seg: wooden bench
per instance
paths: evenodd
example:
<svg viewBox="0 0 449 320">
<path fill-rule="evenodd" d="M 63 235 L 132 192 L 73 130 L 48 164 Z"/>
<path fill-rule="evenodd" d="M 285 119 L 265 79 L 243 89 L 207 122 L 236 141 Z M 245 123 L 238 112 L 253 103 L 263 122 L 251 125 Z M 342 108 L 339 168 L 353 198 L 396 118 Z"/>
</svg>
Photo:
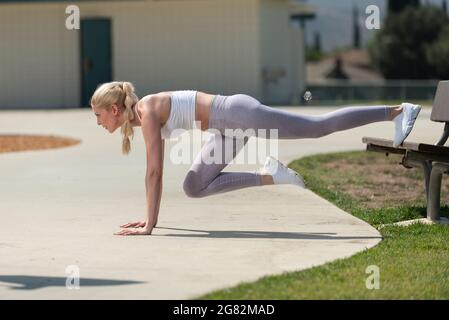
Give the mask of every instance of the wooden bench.
<svg viewBox="0 0 449 320">
<path fill-rule="evenodd" d="M 423 143 L 409 142 L 404 142 L 396 148 L 393 147 L 393 141 L 389 140 L 369 137 L 363 137 L 362 140 L 367 145 L 365 150 L 385 153 L 387 157 L 389 153 L 403 155 L 401 163 L 406 169 L 417 168 L 422 168 L 424 172 L 425 182 L 425 188 L 427 204 L 427 220 L 434 222 L 440 221 L 440 199 L 442 175 L 449 172 L 449 147 L 444 146 L 449 136 L 449 81 L 440 81 L 437 88 L 433 103 L 431 115 L 431 120 L 437 122 L 445 122 L 444 129 L 441 137 L 435 145 Z"/>
</svg>

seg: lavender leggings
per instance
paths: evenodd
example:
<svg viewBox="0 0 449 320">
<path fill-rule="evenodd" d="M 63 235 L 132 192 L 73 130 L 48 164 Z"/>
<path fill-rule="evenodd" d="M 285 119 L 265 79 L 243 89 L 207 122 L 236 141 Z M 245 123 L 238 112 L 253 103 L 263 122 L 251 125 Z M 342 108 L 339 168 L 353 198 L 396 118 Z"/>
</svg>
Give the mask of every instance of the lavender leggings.
<svg viewBox="0 0 449 320">
<path fill-rule="evenodd" d="M 243 188 L 261 185 L 261 176 L 256 172 L 221 172 L 239 152 L 247 142 L 249 138 L 240 139 L 237 144 L 238 138 L 226 135 L 225 129 L 254 129 L 257 137 L 258 129 L 277 129 L 278 134 L 277 139 L 319 138 L 334 132 L 345 130 L 380 121 L 388 121 L 389 112 L 387 106 L 351 107 L 347 107 L 322 115 L 309 116 L 296 114 L 263 105 L 253 97 L 242 94 L 227 96 L 216 95 L 213 101 L 209 118 L 209 129 L 213 128 L 220 132 L 215 134 L 205 143 L 188 172 L 183 184 L 184 192 L 190 197 L 198 198 Z M 215 146 L 221 142 L 223 159 L 220 163 L 206 163 L 200 160 L 206 155 L 213 155 Z M 232 153 L 226 149 L 232 148 Z"/>
</svg>

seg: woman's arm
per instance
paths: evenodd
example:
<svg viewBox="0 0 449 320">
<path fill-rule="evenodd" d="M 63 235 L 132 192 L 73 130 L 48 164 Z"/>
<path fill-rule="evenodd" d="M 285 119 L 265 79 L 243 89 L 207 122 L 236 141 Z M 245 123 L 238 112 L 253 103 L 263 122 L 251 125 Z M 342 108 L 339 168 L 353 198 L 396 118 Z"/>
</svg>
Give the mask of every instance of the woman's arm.
<svg viewBox="0 0 449 320">
<path fill-rule="evenodd" d="M 162 170 L 161 183 L 161 192 L 159 193 L 159 197 L 157 206 L 158 210 L 157 212 L 155 221 L 153 227 L 156 227 L 157 224 L 160 207 L 162 193 L 163 187 L 163 172 Z M 161 142 L 162 146 L 162 162 L 164 161 L 164 157 L 165 141 L 163 138 Z M 148 195 L 148 187 L 146 183 L 146 191 Z"/>
<path fill-rule="evenodd" d="M 164 164 L 165 154 L 164 156 L 165 146 L 165 141 L 166 140 L 162 139 L 162 161 Z M 160 209 L 161 200 L 163 187 L 163 182 L 161 178 L 161 191 L 159 196 L 158 207 Z M 154 223 L 154 227 L 156 227 L 158 219 L 159 211 L 159 209 L 156 218 L 156 222 Z"/>
<path fill-rule="evenodd" d="M 147 163 L 147 168 L 145 178 L 147 204 L 146 217 L 144 222 L 131 223 L 121 226 L 125 228 L 132 227 L 142 227 L 142 229 L 134 230 L 129 229 L 120 231 L 117 235 L 138 235 L 151 234 L 153 227 L 157 222 L 157 218 L 159 211 L 160 201 L 162 193 L 163 156 L 164 141 L 161 137 L 159 117 L 155 109 L 150 106 L 145 109 L 149 111 L 142 113 L 142 133 L 144 137 L 146 147 Z"/>
</svg>

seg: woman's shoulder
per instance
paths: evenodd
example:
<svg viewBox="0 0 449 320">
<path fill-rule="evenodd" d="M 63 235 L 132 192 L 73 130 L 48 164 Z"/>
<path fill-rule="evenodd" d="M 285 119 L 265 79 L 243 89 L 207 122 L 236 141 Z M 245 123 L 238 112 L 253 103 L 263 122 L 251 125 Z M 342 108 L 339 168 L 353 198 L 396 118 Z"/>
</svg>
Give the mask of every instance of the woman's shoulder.
<svg viewBox="0 0 449 320">
<path fill-rule="evenodd" d="M 163 91 L 165 92 L 161 92 L 149 94 L 143 97 L 138 101 L 141 103 L 146 103 L 144 104 L 152 103 L 156 103 L 161 101 L 170 97 L 171 91 Z"/>
<path fill-rule="evenodd" d="M 137 110 L 142 117 L 151 113 L 154 114 L 156 113 L 159 117 L 165 114 L 165 110 L 170 103 L 170 92 L 160 92 L 158 93 L 150 94 L 143 97 L 138 101 L 136 106 Z"/>
</svg>

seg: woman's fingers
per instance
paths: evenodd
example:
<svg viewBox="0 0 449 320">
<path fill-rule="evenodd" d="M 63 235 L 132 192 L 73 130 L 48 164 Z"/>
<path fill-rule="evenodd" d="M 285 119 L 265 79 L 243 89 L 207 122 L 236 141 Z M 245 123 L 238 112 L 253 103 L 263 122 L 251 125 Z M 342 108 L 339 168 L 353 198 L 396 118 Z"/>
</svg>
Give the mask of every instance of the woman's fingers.
<svg viewBox="0 0 449 320">
<path fill-rule="evenodd" d="M 120 235 L 124 236 L 133 235 L 147 235 L 151 234 L 151 232 L 150 230 L 140 229 L 124 229 L 118 232 L 114 233 L 114 235 Z"/>
<path fill-rule="evenodd" d="M 127 228 L 140 227 L 145 226 L 145 222 L 140 222 L 141 221 L 137 222 L 131 222 L 121 226 L 119 227 L 123 228 Z"/>
<path fill-rule="evenodd" d="M 124 230 L 120 230 L 120 231 L 115 233 L 115 235 L 128 235 L 132 233 L 134 231 L 130 229 L 122 229 Z"/>
<path fill-rule="evenodd" d="M 134 232 L 136 231 L 129 229 L 124 229 L 120 231 L 115 233 L 115 235 L 128 235 L 133 233 Z"/>
<path fill-rule="evenodd" d="M 133 226 L 138 223 L 135 223 L 137 222 L 131 223 L 132 222 L 128 223 L 119 227 L 124 228 L 128 228 Z"/>
<path fill-rule="evenodd" d="M 131 224 L 132 223 L 128 223 L 123 225 L 119 226 L 122 228 L 128 228 Z"/>
<path fill-rule="evenodd" d="M 116 235 L 124 235 L 126 232 L 127 231 L 129 230 L 121 230 L 113 234 Z"/>
</svg>

